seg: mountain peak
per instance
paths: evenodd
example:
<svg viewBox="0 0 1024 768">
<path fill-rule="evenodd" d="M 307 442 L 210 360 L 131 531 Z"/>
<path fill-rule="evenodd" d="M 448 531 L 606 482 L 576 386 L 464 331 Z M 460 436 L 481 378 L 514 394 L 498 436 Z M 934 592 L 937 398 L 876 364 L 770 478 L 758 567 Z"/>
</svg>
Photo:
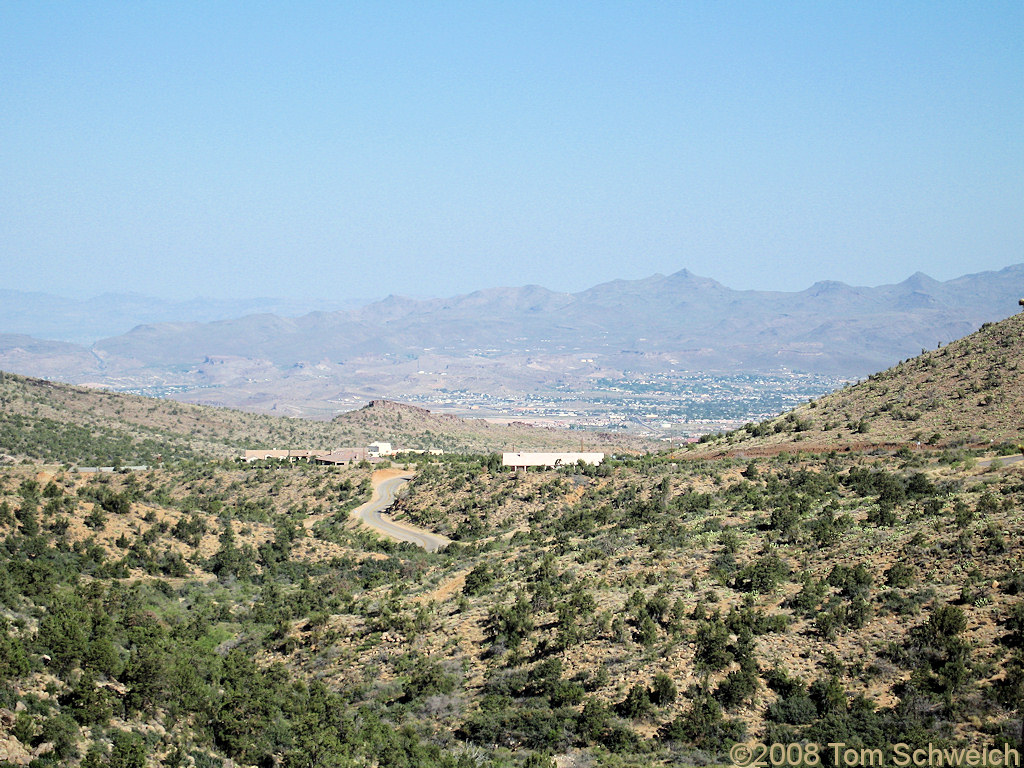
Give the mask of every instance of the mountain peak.
<svg viewBox="0 0 1024 768">
<path fill-rule="evenodd" d="M 668 278 L 677 281 L 684 281 L 701 282 L 710 280 L 710 278 L 705 278 L 694 273 L 687 268 L 682 269 L 669 275 Z"/>
<path fill-rule="evenodd" d="M 803 292 L 805 295 L 816 297 L 830 297 L 834 299 L 843 296 L 852 296 L 858 294 L 858 291 L 851 286 L 841 281 L 827 280 L 822 280 L 815 283 Z"/>
<path fill-rule="evenodd" d="M 917 291 L 928 290 L 941 284 L 939 282 L 923 272 L 918 271 L 898 285 L 901 287 Z"/>
<path fill-rule="evenodd" d="M 725 286 L 713 279 L 701 276 L 694 273 L 686 268 L 684 268 L 664 278 L 667 283 L 675 285 L 682 285 L 705 289 L 725 289 Z"/>
</svg>

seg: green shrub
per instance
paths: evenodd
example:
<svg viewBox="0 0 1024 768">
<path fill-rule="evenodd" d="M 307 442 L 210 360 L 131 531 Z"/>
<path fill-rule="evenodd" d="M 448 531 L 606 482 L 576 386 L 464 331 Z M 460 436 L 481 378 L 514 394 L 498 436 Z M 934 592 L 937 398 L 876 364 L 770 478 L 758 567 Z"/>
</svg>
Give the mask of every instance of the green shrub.
<svg viewBox="0 0 1024 768">
<path fill-rule="evenodd" d="M 634 719 L 640 719 L 648 716 L 653 712 L 653 708 L 650 696 L 650 692 L 646 686 L 640 683 L 636 683 L 630 689 L 623 701 L 616 705 L 616 712 L 623 717 Z"/>
<path fill-rule="evenodd" d="M 776 553 L 772 552 L 752 562 L 738 573 L 734 581 L 736 588 L 742 590 L 762 594 L 769 594 L 775 591 L 783 579 L 790 574 L 790 569 Z"/>
<path fill-rule="evenodd" d="M 650 697 L 652 703 L 656 706 L 664 706 L 675 702 L 678 694 L 676 686 L 672 678 L 663 673 L 658 673 L 655 677 L 651 688 Z"/>
<path fill-rule="evenodd" d="M 911 586 L 915 581 L 917 577 L 917 572 L 915 567 L 909 564 L 898 560 L 894 565 L 889 568 L 885 573 L 886 585 L 895 588 L 906 588 Z"/>
<path fill-rule="evenodd" d="M 494 580 L 494 574 L 485 562 L 481 562 L 476 565 L 466 576 L 465 584 L 463 588 L 463 593 L 469 596 L 475 596 L 483 593 L 490 587 Z"/>
<path fill-rule="evenodd" d="M 721 706 L 714 699 L 701 694 L 694 700 L 690 709 L 660 729 L 659 736 L 664 741 L 676 741 L 715 753 L 725 750 L 732 744 L 742 739 L 745 733 L 745 728 L 739 720 L 728 720 L 723 717 Z"/>
<path fill-rule="evenodd" d="M 727 628 L 717 616 L 711 620 L 700 622 L 697 628 L 695 637 L 696 645 L 695 659 L 699 665 L 711 670 L 718 670 L 723 669 L 732 661 L 733 656 L 729 649 L 729 633 Z"/>
<path fill-rule="evenodd" d="M 729 673 L 719 685 L 714 694 L 716 700 L 720 702 L 725 709 L 730 709 L 751 701 L 760 686 L 760 682 L 755 664 L 751 661 L 745 661 L 740 668 Z"/>
</svg>

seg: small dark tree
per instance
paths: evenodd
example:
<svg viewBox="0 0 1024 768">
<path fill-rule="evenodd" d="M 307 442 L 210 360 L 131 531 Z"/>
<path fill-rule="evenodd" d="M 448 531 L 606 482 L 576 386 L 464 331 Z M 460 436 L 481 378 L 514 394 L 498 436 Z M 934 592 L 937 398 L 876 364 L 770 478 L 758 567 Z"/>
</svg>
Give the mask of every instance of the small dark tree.
<svg viewBox="0 0 1024 768">
<path fill-rule="evenodd" d="M 486 563 L 482 562 L 476 565 L 466 576 L 463 593 L 470 596 L 478 595 L 486 591 L 494 581 L 494 576 L 491 570 Z"/>
<path fill-rule="evenodd" d="M 718 751 L 743 738 L 745 731 L 743 724 L 737 720 L 725 720 L 720 705 L 712 698 L 702 695 L 695 699 L 690 710 L 663 726 L 659 734 L 663 741 L 678 741 L 705 750 Z"/>
<path fill-rule="evenodd" d="M 637 631 L 637 641 L 646 647 L 650 647 L 656 643 L 658 638 L 657 626 L 650 616 L 644 616 Z"/>
<path fill-rule="evenodd" d="M 727 710 L 751 700 L 760 686 L 756 666 L 752 660 L 745 660 L 739 669 L 729 673 L 719 685 L 715 693 L 715 697 Z"/>
<path fill-rule="evenodd" d="M 112 768 L 145 768 L 147 751 L 143 737 L 134 731 L 115 730 L 112 740 L 112 749 L 108 765 Z"/>
<path fill-rule="evenodd" d="M 729 649 L 729 631 L 718 617 L 710 621 L 704 621 L 699 624 L 696 633 L 696 659 L 699 664 L 711 670 L 719 670 L 725 668 L 732 661 L 733 656 Z"/>
<path fill-rule="evenodd" d="M 664 673 L 660 673 L 655 676 L 650 694 L 650 698 L 652 703 L 657 706 L 664 706 L 675 702 L 677 697 L 677 689 L 675 683 L 669 676 Z"/>
<path fill-rule="evenodd" d="M 633 685 L 627 694 L 624 700 L 616 706 L 617 713 L 624 717 L 635 719 L 645 717 L 652 713 L 652 704 L 649 691 L 645 685 L 638 683 Z"/>
</svg>

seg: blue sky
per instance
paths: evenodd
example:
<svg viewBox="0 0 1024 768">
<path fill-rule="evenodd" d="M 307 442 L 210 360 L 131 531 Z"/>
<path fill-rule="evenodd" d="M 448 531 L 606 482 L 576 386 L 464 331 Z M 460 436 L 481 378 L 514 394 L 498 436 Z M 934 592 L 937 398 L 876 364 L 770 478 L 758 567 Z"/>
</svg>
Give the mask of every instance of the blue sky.
<svg viewBox="0 0 1024 768">
<path fill-rule="evenodd" d="M 603 281 L 688 269 L 736 288 L 801 289 L 822 278 L 869 285 L 900 281 L 919 269 L 941 279 L 1024 262 L 1024 2 L 1010 2 L 288 3 L 230 2 L 9 2 L 0 4 L 0 287 L 80 296 L 122 289 L 166 297 L 316 297 L 446 296 L 486 287 L 533 283 L 573 292 Z"/>
</svg>

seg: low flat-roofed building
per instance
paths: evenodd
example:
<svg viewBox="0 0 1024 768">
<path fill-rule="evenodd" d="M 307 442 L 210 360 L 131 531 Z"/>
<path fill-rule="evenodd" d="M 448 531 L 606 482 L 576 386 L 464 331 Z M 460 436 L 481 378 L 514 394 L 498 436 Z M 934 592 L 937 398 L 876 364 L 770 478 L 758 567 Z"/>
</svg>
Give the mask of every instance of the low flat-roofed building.
<svg viewBox="0 0 1024 768">
<path fill-rule="evenodd" d="M 504 452 L 502 456 L 502 464 L 517 469 L 526 469 L 530 467 L 546 467 L 553 468 L 583 463 L 596 466 L 602 463 L 605 457 L 604 453 L 596 452 Z"/>
<path fill-rule="evenodd" d="M 316 459 L 317 463 L 333 465 L 346 465 L 364 458 L 364 450 L 354 449 L 339 449 L 327 454 L 320 455 Z"/>
</svg>

